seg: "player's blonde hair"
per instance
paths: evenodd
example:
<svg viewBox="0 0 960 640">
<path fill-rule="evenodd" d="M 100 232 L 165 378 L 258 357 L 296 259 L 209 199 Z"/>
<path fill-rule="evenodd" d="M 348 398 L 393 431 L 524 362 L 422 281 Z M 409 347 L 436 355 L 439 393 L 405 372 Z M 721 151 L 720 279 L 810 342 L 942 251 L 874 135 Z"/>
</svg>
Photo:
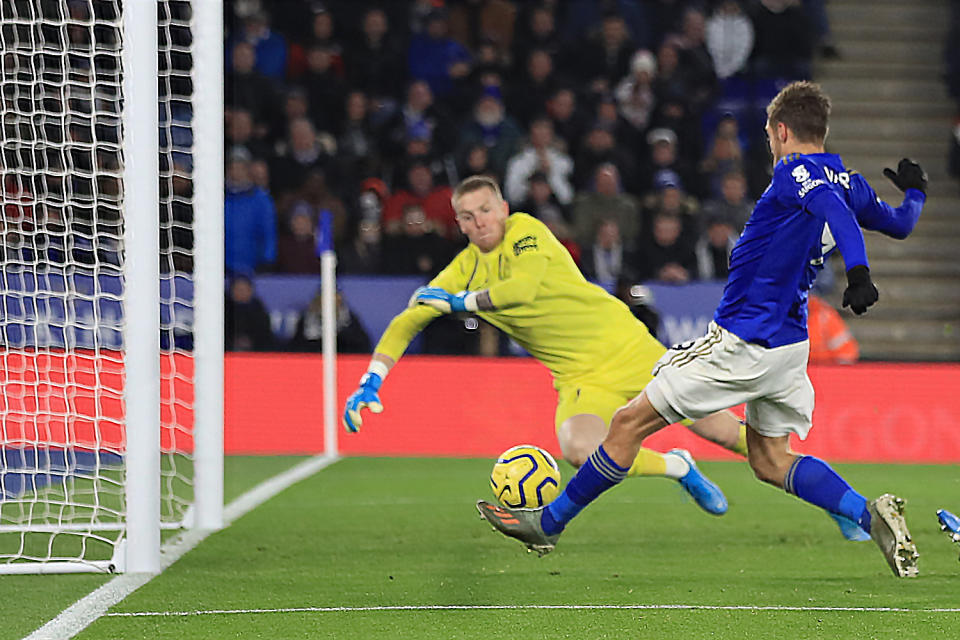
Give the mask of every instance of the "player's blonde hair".
<svg viewBox="0 0 960 640">
<path fill-rule="evenodd" d="M 800 142 L 822 143 L 826 138 L 831 107 L 831 101 L 818 84 L 807 81 L 797 81 L 786 86 L 776 95 L 767 107 L 768 120 L 772 124 L 781 123 L 787 126 Z"/>
<path fill-rule="evenodd" d="M 499 186 L 496 180 L 486 175 L 478 174 L 466 178 L 459 183 L 455 188 L 451 197 L 451 201 L 455 207 L 458 200 L 465 194 L 470 193 L 485 188 L 489 188 L 496 196 L 499 200 L 503 201 L 503 196 Z"/>
</svg>

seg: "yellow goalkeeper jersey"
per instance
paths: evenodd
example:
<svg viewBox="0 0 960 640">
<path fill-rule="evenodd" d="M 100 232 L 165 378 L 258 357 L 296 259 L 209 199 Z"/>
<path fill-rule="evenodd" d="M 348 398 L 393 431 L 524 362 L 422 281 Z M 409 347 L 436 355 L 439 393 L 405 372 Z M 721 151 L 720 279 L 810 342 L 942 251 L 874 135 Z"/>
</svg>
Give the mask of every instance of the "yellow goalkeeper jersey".
<svg viewBox="0 0 960 640">
<path fill-rule="evenodd" d="M 488 289 L 496 310 L 479 312 L 479 316 L 504 332 L 550 369 L 558 387 L 586 376 L 611 383 L 622 379 L 624 371 L 611 371 L 612 366 L 638 359 L 634 364 L 648 377 L 650 368 L 666 350 L 632 314 L 625 304 L 599 287 L 586 281 L 569 253 L 542 222 L 525 213 L 514 213 L 507 218 L 504 240 L 493 250 L 485 254 L 471 243 L 429 283 L 451 293 Z M 393 319 L 374 350 L 397 361 L 414 337 L 440 312 L 428 306 L 416 305 L 405 310 Z"/>
</svg>

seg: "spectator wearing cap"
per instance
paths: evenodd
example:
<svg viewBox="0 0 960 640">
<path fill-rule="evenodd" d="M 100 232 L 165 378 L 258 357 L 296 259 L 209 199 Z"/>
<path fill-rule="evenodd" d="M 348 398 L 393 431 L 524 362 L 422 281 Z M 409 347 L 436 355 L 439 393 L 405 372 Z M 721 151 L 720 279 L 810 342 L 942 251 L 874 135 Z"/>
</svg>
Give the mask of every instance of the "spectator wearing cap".
<svg viewBox="0 0 960 640">
<path fill-rule="evenodd" d="M 385 241 L 385 262 L 392 273 L 415 275 L 431 278 L 453 257 L 455 246 L 435 231 L 431 220 L 427 217 L 421 204 L 411 202 L 403 206 L 402 215 L 402 222 L 399 233 L 388 236 Z"/>
<path fill-rule="evenodd" d="M 225 105 L 232 108 L 243 108 L 250 112 L 255 123 L 273 122 L 277 111 L 276 107 L 277 93 L 275 83 L 255 69 L 256 55 L 254 45 L 242 40 L 234 44 L 229 54 L 230 65 L 225 82 Z"/>
<path fill-rule="evenodd" d="M 634 268 L 635 257 L 626 251 L 621 240 L 621 234 L 619 225 L 616 219 L 608 218 L 600 221 L 596 229 L 594 241 L 583 249 L 580 266 L 585 277 L 601 286 L 609 292 L 613 292 L 619 279 L 624 278 L 633 278 L 635 273 Z"/>
<path fill-rule="evenodd" d="M 304 184 L 308 173 L 317 169 L 323 170 L 335 152 L 335 142 L 329 134 L 319 136 L 311 121 L 306 118 L 298 118 L 289 123 L 287 139 L 278 143 L 270 168 L 271 180 L 271 191 L 279 201 L 288 198 Z"/>
<path fill-rule="evenodd" d="M 638 133 L 645 131 L 649 125 L 656 99 L 653 87 L 653 83 L 656 76 L 656 60 L 653 54 L 649 51 L 641 49 L 635 52 L 631 60 L 630 73 L 619 82 L 614 90 L 618 111 L 625 121 Z"/>
<path fill-rule="evenodd" d="M 497 173 L 503 175 L 508 159 L 516 152 L 523 134 L 516 122 L 505 110 L 500 90 L 495 87 L 488 87 L 475 103 L 471 117 L 461 128 L 459 147 L 462 151 L 480 142 L 487 147 L 491 166 Z"/>
<path fill-rule="evenodd" d="M 676 284 L 686 283 L 697 276 L 697 259 L 692 247 L 683 240 L 683 222 L 679 214 L 667 211 L 660 211 L 654 215 L 651 235 L 644 243 L 639 252 L 639 276 L 641 280 L 654 280 Z"/>
<path fill-rule="evenodd" d="M 319 261 L 316 254 L 316 241 L 315 228 L 312 209 L 308 204 L 302 202 L 295 204 L 289 215 L 286 231 L 279 236 L 278 244 L 276 270 L 282 273 L 292 273 L 315 274 L 319 273 Z"/>
<path fill-rule="evenodd" d="M 466 76 L 470 71 L 471 54 L 463 45 L 448 37 L 448 25 L 446 12 L 442 9 L 434 9 L 425 18 L 425 31 L 414 35 L 411 39 L 408 50 L 408 64 L 411 77 L 426 81 L 430 86 L 434 94 L 441 100 L 447 97 L 453 89 L 455 81 Z"/>
<path fill-rule="evenodd" d="M 250 173 L 251 156 L 245 148 L 238 147 L 231 150 L 227 157 L 225 177 L 224 228 L 225 254 L 225 268 L 228 273 L 251 273 L 271 265 L 276 259 L 277 252 L 276 237 L 276 213 L 273 201 L 269 194 L 253 184 Z"/>
<path fill-rule="evenodd" d="M 505 177 L 505 196 L 510 201 L 521 202 L 527 197 L 530 177 L 536 172 L 541 172 L 546 176 L 553 194 L 561 204 L 567 205 L 572 202 L 574 191 L 571 181 L 573 170 L 573 160 L 559 148 L 554 137 L 553 124 L 547 116 L 541 116 L 531 122 L 527 144 L 507 162 Z"/>
<path fill-rule="evenodd" d="M 734 231 L 739 234 L 742 230 L 752 212 L 753 206 L 748 199 L 746 175 L 739 171 L 731 171 L 722 177 L 720 191 L 720 196 L 711 198 L 704 202 L 703 209 L 704 219 L 721 218 L 729 222 Z"/>
<path fill-rule="evenodd" d="M 705 216 L 705 230 L 695 245 L 695 252 L 697 260 L 697 278 L 705 280 L 726 280 L 729 269 L 729 258 L 737 240 L 737 236 L 731 223 L 727 218 L 717 215 Z"/>
<path fill-rule="evenodd" d="M 723 0 L 716 7 L 712 15 L 707 19 L 705 27 L 705 43 L 712 59 L 716 75 L 721 81 L 745 71 L 754 43 L 754 29 L 753 24 L 744 12 L 738 0 Z"/>
<path fill-rule="evenodd" d="M 401 107 L 384 126 L 381 138 L 381 151 L 386 161 L 397 162 L 405 153 L 408 140 L 425 136 L 430 140 L 434 151 L 441 154 L 451 152 L 455 145 L 455 130 L 445 110 L 435 105 L 432 91 L 428 83 L 422 80 L 414 80 L 408 86 L 405 100 Z"/>
<path fill-rule="evenodd" d="M 589 188 L 596 174 L 597 167 L 602 164 L 612 163 L 617 167 L 619 180 L 624 189 L 633 193 L 639 193 L 637 178 L 637 166 L 632 154 L 619 145 L 615 135 L 616 123 L 607 121 L 595 120 L 585 136 L 575 161 L 575 184 L 580 190 Z"/>
<path fill-rule="evenodd" d="M 428 164 L 420 159 L 414 159 L 408 167 L 406 178 L 406 187 L 397 191 L 386 200 L 382 219 L 385 232 L 389 235 L 402 234 L 404 225 L 404 210 L 409 205 L 418 205 L 423 211 L 426 219 L 430 221 L 432 228 L 440 235 L 446 238 L 453 238 L 456 231 L 456 223 L 455 214 L 451 203 L 452 191 L 449 186 L 435 186 L 432 172 Z"/>
<path fill-rule="evenodd" d="M 648 131 L 646 138 L 649 150 L 647 174 L 651 181 L 643 191 L 656 187 L 653 182 L 660 171 L 669 170 L 679 177 L 680 186 L 685 187 L 688 192 L 698 196 L 703 195 L 699 177 L 685 162 L 679 155 L 677 134 L 672 130 L 664 127 L 657 127 Z"/>
<path fill-rule="evenodd" d="M 381 108 L 387 110 L 387 118 L 396 107 L 396 98 L 402 94 L 407 78 L 407 67 L 404 61 L 404 49 L 398 38 L 392 33 L 386 12 L 380 7 L 371 7 L 363 15 L 360 35 L 352 43 L 345 53 L 347 77 L 351 86 L 361 89 Z"/>
<path fill-rule="evenodd" d="M 642 201 L 643 223 L 643 236 L 649 238 L 652 232 L 653 221 L 659 213 L 667 213 L 678 216 L 682 224 L 682 235 L 685 242 L 692 246 L 701 230 L 698 221 L 699 204 L 696 199 L 685 193 L 681 179 L 677 173 L 669 169 L 661 169 L 655 174 L 653 187 L 653 191 L 647 194 Z"/>
<path fill-rule="evenodd" d="M 265 76 L 279 82 L 283 80 L 286 73 L 287 57 L 287 43 L 283 36 L 270 28 L 270 16 L 265 11 L 257 11 L 252 13 L 244 19 L 235 39 L 228 47 L 228 51 L 240 41 L 246 42 L 254 47 L 256 60 L 256 70 Z"/>
<path fill-rule="evenodd" d="M 595 168 L 591 190 L 581 192 L 575 197 L 571 213 L 571 221 L 577 242 L 582 246 L 592 245 L 596 237 L 597 228 L 602 221 L 612 219 L 618 222 L 622 242 L 627 250 L 635 249 L 639 232 L 641 228 L 641 213 L 639 203 L 633 195 L 624 192 L 620 180 L 619 169 L 613 163 L 602 163 Z"/>
</svg>

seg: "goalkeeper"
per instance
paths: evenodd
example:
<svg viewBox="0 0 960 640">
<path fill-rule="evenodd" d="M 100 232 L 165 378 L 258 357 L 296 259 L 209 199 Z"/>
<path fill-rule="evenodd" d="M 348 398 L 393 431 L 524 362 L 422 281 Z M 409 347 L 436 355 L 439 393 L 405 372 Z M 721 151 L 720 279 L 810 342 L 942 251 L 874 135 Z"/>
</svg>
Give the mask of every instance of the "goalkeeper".
<svg viewBox="0 0 960 640">
<path fill-rule="evenodd" d="M 511 214 L 496 182 L 481 175 L 462 180 L 452 196 L 459 227 L 471 243 L 430 283 L 414 292 L 410 306 L 392 320 L 376 347 L 359 389 L 348 399 L 343 417 L 346 429 L 356 432 L 362 424 L 361 410 L 383 411 L 377 393 L 385 377 L 415 336 L 434 318 L 450 312 L 473 312 L 508 335 L 551 370 L 558 396 L 555 426 L 564 459 L 578 468 L 604 439 L 614 412 L 637 395 L 651 379 L 652 367 L 666 350 L 619 300 L 585 280 L 568 252 L 542 223 L 525 213 Z M 676 449 L 664 454 L 642 448 L 628 471 L 630 476 L 663 476 L 676 479 L 704 510 L 720 516 L 728 505 L 720 489 L 698 470 L 688 451 Z M 687 425 L 692 431 L 745 457 L 745 429 L 733 413 L 722 411 Z"/>
</svg>

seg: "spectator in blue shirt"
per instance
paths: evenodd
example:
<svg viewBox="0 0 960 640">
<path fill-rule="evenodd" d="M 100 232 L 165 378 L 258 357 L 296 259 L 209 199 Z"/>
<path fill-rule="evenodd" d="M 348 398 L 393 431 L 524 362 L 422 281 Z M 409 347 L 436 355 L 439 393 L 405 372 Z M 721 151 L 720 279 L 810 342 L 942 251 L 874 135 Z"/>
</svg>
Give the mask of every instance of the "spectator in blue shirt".
<svg viewBox="0 0 960 640">
<path fill-rule="evenodd" d="M 287 45 L 283 36 L 271 30 L 269 16 L 264 12 L 257 12 L 246 18 L 238 34 L 238 40 L 247 42 L 255 48 L 256 56 L 256 67 L 257 71 L 267 77 L 277 80 L 283 80 L 286 71 L 287 55 Z"/>
<path fill-rule="evenodd" d="M 224 223 L 225 245 L 225 268 L 230 273 L 249 274 L 274 262 L 277 254 L 276 231 L 276 212 L 271 196 L 253 183 L 250 170 L 252 159 L 249 151 L 242 147 L 235 147 L 229 154 L 225 177 L 225 200 Z"/>
<path fill-rule="evenodd" d="M 408 62 L 411 76 L 416 79 L 425 80 L 438 98 L 444 98 L 453 90 L 455 81 L 468 75 L 470 71 L 470 54 L 467 49 L 447 35 L 448 25 L 445 13 L 441 10 L 434 10 L 427 16 L 425 32 L 414 36 L 411 40 L 408 51 Z"/>
</svg>

